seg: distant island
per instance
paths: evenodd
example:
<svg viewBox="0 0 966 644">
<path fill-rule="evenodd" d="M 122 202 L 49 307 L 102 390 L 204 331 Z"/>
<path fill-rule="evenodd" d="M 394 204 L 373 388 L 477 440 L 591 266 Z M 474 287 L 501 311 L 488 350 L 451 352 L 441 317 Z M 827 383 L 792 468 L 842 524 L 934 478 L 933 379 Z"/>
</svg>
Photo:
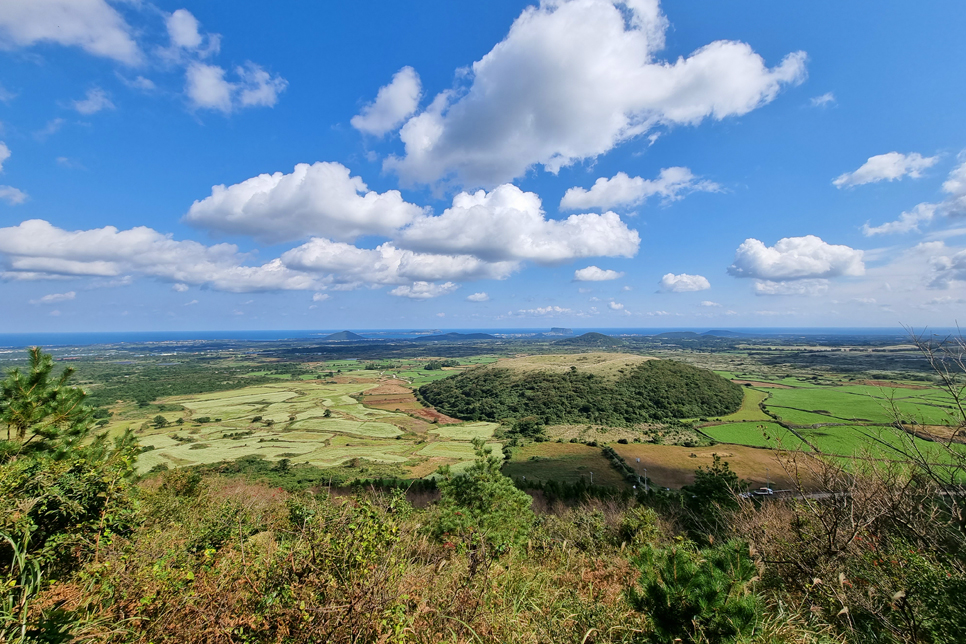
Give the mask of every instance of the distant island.
<svg viewBox="0 0 966 644">
<path fill-rule="evenodd" d="M 552 327 L 549 332 L 543 335 L 554 336 L 573 335 L 573 330 L 569 328 L 556 327 Z"/>
<path fill-rule="evenodd" d="M 329 341 L 350 341 L 365 340 L 364 337 L 350 331 L 342 331 L 328 335 L 322 340 Z"/>
</svg>

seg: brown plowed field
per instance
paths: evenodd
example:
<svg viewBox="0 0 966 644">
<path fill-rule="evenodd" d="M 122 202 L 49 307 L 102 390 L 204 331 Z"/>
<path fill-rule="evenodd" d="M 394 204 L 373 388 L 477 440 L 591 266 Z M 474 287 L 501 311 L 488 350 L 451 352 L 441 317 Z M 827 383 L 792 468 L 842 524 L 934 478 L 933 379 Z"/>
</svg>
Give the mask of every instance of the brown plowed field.
<svg viewBox="0 0 966 644">
<path fill-rule="evenodd" d="M 438 424 L 445 424 L 460 423 L 464 421 L 444 415 L 434 409 L 424 408 L 412 410 L 412 413 L 420 418 L 426 419 L 431 422 L 434 420 L 438 421 Z"/>
<path fill-rule="evenodd" d="M 424 408 L 416 399 L 412 389 L 389 380 L 379 380 L 380 386 L 367 390 L 363 395 L 361 401 L 364 406 L 390 411 L 398 410 L 409 414 L 416 418 L 431 423 L 435 420 L 439 424 L 459 423 L 463 421 L 442 414 L 433 409 Z M 413 428 L 413 431 L 425 431 L 425 428 Z"/>
</svg>

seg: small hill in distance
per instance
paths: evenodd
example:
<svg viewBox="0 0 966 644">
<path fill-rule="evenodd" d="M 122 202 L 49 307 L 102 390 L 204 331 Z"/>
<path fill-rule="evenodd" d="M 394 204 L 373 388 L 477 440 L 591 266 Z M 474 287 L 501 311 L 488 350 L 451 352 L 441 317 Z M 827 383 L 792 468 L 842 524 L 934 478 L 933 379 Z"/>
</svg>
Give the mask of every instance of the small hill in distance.
<svg viewBox="0 0 966 644">
<path fill-rule="evenodd" d="M 322 340 L 329 341 L 352 341 L 365 340 L 364 337 L 347 330 L 328 335 Z"/>
<path fill-rule="evenodd" d="M 554 345 L 562 346 L 581 347 L 618 347 L 624 344 L 622 340 L 596 332 L 589 332 L 573 338 L 569 338 L 553 342 Z"/>
<path fill-rule="evenodd" d="M 419 388 L 420 396 L 440 412 L 462 420 L 501 422 L 505 419 L 532 417 L 545 425 L 594 423 L 615 426 L 631 426 L 641 423 L 727 414 L 740 408 L 744 393 L 741 387 L 708 370 L 675 361 L 601 352 L 593 354 L 530 356 L 499 361 L 495 364 L 478 367 L 426 384 Z"/>
<path fill-rule="evenodd" d="M 453 332 L 443 334 L 423 336 L 415 339 L 417 342 L 432 341 L 457 342 L 471 340 L 496 340 L 496 336 L 484 333 L 470 333 L 466 334 Z"/>
</svg>

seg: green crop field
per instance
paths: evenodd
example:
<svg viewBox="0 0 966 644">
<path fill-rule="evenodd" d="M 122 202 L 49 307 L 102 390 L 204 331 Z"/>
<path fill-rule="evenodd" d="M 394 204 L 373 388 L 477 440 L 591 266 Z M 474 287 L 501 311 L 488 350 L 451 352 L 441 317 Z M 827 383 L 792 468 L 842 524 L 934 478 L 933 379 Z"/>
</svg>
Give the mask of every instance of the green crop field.
<svg viewBox="0 0 966 644">
<path fill-rule="evenodd" d="M 375 382 L 360 382 L 356 384 L 330 384 L 313 381 L 291 380 L 277 384 L 259 385 L 235 390 L 164 399 L 159 404 L 182 411 L 159 414 L 141 411 L 132 406 L 120 407 L 107 428 L 115 434 L 128 429 L 134 430 L 144 450 L 139 460 L 139 470 L 143 472 L 160 465 L 172 467 L 206 464 L 248 456 L 260 456 L 271 461 L 287 458 L 294 463 L 307 463 L 326 467 L 340 465 L 355 459 L 400 465 L 400 476 L 430 459 L 443 459 L 458 469 L 469 465 L 475 457 L 468 441 L 477 436 L 490 438 L 497 425 L 492 423 L 471 423 L 452 428 L 438 427 L 435 433 L 419 435 L 410 432 L 415 419 L 405 414 L 366 407 L 352 397 L 377 386 Z M 155 426 L 156 415 L 164 418 L 167 426 Z M 500 443 L 490 443 L 497 453 L 502 453 Z M 427 435 L 433 442 L 425 443 Z"/>
<path fill-rule="evenodd" d="M 771 419 L 760 409 L 759 404 L 767 398 L 768 394 L 762 391 L 746 387 L 744 390 L 744 395 L 740 409 L 736 413 L 720 417 L 722 421 L 768 421 Z"/>
<path fill-rule="evenodd" d="M 721 443 L 731 443 L 756 447 L 778 448 L 792 450 L 801 448 L 808 450 L 807 446 L 789 430 L 776 423 L 770 422 L 739 422 L 703 427 L 699 430 Z"/>
<path fill-rule="evenodd" d="M 456 441 L 470 441 L 476 438 L 491 439 L 496 428 L 500 425 L 496 423 L 480 422 L 474 422 L 472 423 L 466 423 L 442 426 L 429 430 L 429 434 L 435 434 L 444 439 Z"/>
<path fill-rule="evenodd" d="M 857 385 L 791 389 L 774 389 L 765 407 L 785 407 L 808 411 L 822 410 L 837 418 L 878 423 L 888 423 L 894 420 L 893 406 L 904 417 L 928 424 L 942 424 L 950 419 L 949 402 L 935 390 L 888 389 Z M 784 418 L 785 414 L 775 411 Z M 923 394 L 930 394 L 927 399 Z"/>
</svg>

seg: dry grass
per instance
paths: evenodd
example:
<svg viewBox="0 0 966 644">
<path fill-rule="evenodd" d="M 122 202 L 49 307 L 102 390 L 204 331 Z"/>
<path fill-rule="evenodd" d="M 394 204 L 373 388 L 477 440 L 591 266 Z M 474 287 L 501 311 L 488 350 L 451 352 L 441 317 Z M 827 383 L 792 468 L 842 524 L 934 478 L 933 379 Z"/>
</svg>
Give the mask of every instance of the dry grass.
<svg viewBox="0 0 966 644">
<path fill-rule="evenodd" d="M 633 468 L 646 468 L 649 480 L 656 486 L 678 489 L 694 482 L 694 471 L 700 466 L 709 467 L 715 454 L 720 456 L 740 478 L 752 482 L 754 487 L 764 486 L 767 480 L 774 488 L 783 489 L 792 487 L 793 481 L 783 470 L 776 451 L 735 445 L 720 445 L 709 447 L 684 447 L 668 445 L 638 444 L 612 444 L 616 452 Z M 637 457 L 641 459 L 640 465 L 636 461 Z"/>
<path fill-rule="evenodd" d="M 534 372 L 539 371 L 561 373 L 570 371 L 571 367 L 576 367 L 579 371 L 616 379 L 621 375 L 621 370 L 628 370 L 641 363 L 655 358 L 631 354 L 598 352 L 598 353 L 536 355 L 502 359 L 485 368 L 503 368 L 521 372 Z"/>
</svg>

